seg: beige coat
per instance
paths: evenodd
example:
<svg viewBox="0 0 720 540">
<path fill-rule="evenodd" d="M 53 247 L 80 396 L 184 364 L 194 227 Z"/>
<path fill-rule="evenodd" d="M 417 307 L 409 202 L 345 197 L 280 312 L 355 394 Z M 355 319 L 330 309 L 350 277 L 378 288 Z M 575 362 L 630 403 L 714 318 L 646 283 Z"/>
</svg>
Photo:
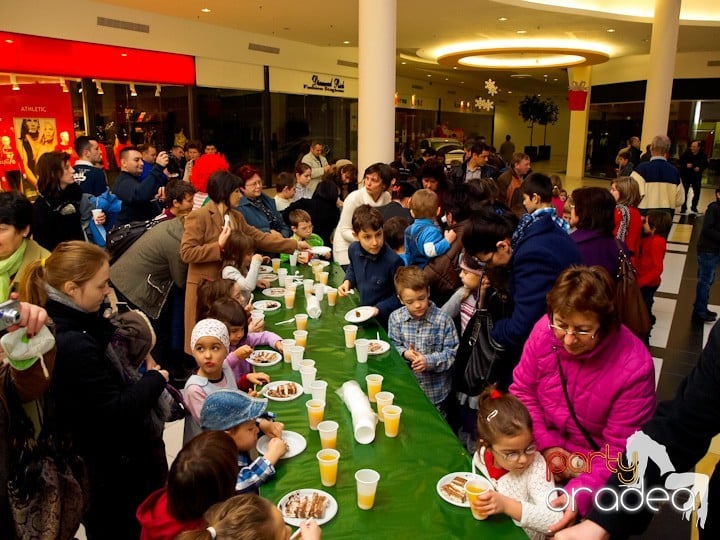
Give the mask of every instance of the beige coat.
<svg viewBox="0 0 720 540">
<path fill-rule="evenodd" d="M 187 280 L 185 304 L 185 348 L 187 353 L 191 354 L 189 343 L 192 330 L 196 322 L 197 286 L 203 279 L 216 280 L 221 278 L 221 256 L 218 239 L 224 225 L 224 217 L 218 209 L 216 204 L 211 201 L 205 206 L 192 212 L 186 217 L 180 252 L 182 260 L 189 264 Z M 283 238 L 273 234 L 265 233 L 247 224 L 243 216 L 237 210 L 231 209 L 229 213 L 231 217 L 231 227 L 244 233 L 255 240 L 256 250 L 277 253 L 291 253 L 297 249 L 297 241 L 289 238 Z"/>
</svg>

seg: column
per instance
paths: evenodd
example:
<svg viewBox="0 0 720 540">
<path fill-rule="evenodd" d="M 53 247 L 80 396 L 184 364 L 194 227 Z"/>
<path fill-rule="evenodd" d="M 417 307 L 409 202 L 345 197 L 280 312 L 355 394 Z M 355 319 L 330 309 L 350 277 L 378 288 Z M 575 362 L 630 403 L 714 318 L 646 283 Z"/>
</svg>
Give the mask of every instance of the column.
<svg viewBox="0 0 720 540">
<path fill-rule="evenodd" d="M 641 141 L 641 148 L 650 143 L 653 136 L 667 134 L 671 96 L 677 50 L 677 45 L 681 0 L 656 0 L 653 26 L 652 28 L 648 75 L 644 109 Z"/>
<path fill-rule="evenodd" d="M 396 34 L 396 23 L 397 11 L 396 0 L 359 0 L 359 84 L 358 107 L 358 167 L 360 176 L 366 167 L 377 162 L 391 162 L 394 157 L 395 109 L 394 104 L 395 82 Z"/>
<path fill-rule="evenodd" d="M 581 111 L 570 111 L 568 151 L 565 188 L 570 192 L 575 188 L 580 187 L 585 170 L 590 97 L 592 68 L 588 66 L 568 68 L 568 83 L 584 81 L 589 91 L 585 108 Z"/>
</svg>

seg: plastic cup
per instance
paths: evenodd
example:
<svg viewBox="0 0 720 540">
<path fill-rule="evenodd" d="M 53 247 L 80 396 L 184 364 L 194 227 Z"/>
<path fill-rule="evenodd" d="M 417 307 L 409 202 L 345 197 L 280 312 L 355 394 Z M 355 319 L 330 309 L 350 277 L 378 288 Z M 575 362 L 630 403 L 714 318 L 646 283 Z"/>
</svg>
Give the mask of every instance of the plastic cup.
<svg viewBox="0 0 720 540">
<path fill-rule="evenodd" d="M 296 342 L 296 345 L 304 347 L 308 346 L 307 345 L 307 340 L 308 334 L 307 330 L 297 330 L 293 332 L 293 336 Z"/>
<path fill-rule="evenodd" d="M 305 403 L 308 411 L 309 428 L 312 430 L 318 431 L 318 424 L 323 421 L 325 402 L 319 400 L 311 399 Z"/>
<path fill-rule="evenodd" d="M 319 280 L 323 285 L 327 285 L 328 282 L 329 272 L 321 271 L 323 272 L 318 272 Z"/>
<path fill-rule="evenodd" d="M 282 284 L 285 288 L 289 288 L 296 287 L 293 276 L 286 276 L 283 283 Z"/>
<path fill-rule="evenodd" d="M 326 396 L 326 392 L 328 384 L 326 381 L 320 380 L 315 380 L 311 386 L 312 399 L 316 399 L 321 401 L 325 401 Z"/>
<path fill-rule="evenodd" d="M 91 210 L 93 220 L 97 219 L 99 215 L 103 213 L 103 210 L 98 208 L 95 208 Z"/>
<path fill-rule="evenodd" d="M 477 513 L 472 506 L 477 497 L 488 490 L 492 489 L 489 481 L 483 478 L 474 478 L 465 483 L 465 491 L 471 510 L 473 517 L 477 520 L 485 520 L 488 515 Z"/>
<path fill-rule="evenodd" d="M 315 264 L 311 267 L 314 277 L 316 281 L 320 281 L 319 275 L 322 271 L 322 267 L 323 266 L 318 263 L 316 264 Z"/>
<path fill-rule="evenodd" d="M 291 267 L 293 267 L 297 266 L 298 254 L 300 253 L 296 250 L 291 254 L 289 256 L 289 263 Z"/>
<path fill-rule="evenodd" d="M 300 367 L 299 362 L 303 359 L 304 351 L 304 347 L 296 345 L 290 348 L 292 369 L 295 371 L 299 371 Z"/>
<path fill-rule="evenodd" d="M 301 383 L 304 389 L 304 393 L 310 395 L 311 393 L 310 385 L 314 382 L 317 371 L 316 367 L 302 367 L 301 365 L 300 369 L 301 379 Z"/>
<path fill-rule="evenodd" d="M 378 421 L 384 422 L 383 408 L 388 405 L 392 405 L 394 399 L 394 395 L 390 392 L 382 391 L 377 393 L 375 397 L 377 406 Z"/>
<path fill-rule="evenodd" d="M 295 304 L 295 300 L 296 290 L 294 287 L 285 287 L 284 293 L 284 297 L 286 309 L 293 309 Z"/>
<path fill-rule="evenodd" d="M 314 286 L 314 293 L 318 301 L 322 301 L 324 295 L 325 285 L 324 285 L 320 283 L 316 283 Z"/>
<path fill-rule="evenodd" d="M 340 454 L 337 450 L 330 448 L 320 450 L 316 455 L 319 465 L 321 481 L 322 485 L 328 487 L 334 486 L 337 480 L 338 462 L 339 462 Z"/>
<path fill-rule="evenodd" d="M 337 289 L 335 288 L 328 288 L 326 289 L 328 305 L 332 307 L 336 305 L 337 299 Z"/>
<path fill-rule="evenodd" d="M 403 409 L 395 405 L 387 405 L 383 407 L 383 412 L 386 436 L 392 438 L 397 437 L 399 431 L 400 417 Z"/>
<path fill-rule="evenodd" d="M 279 271 L 280 267 L 281 259 L 279 258 L 272 258 L 271 260 L 273 272 L 277 273 Z"/>
<path fill-rule="evenodd" d="M 278 283 L 281 285 L 285 283 L 285 278 L 286 278 L 288 274 L 288 270 L 284 268 L 280 268 L 277 272 L 278 278 Z"/>
<path fill-rule="evenodd" d="M 324 449 L 336 449 L 337 433 L 340 424 L 334 421 L 323 421 L 318 424 L 318 430 L 320 435 L 321 447 Z"/>
<path fill-rule="evenodd" d="M 307 329 L 307 325 L 308 315 L 306 314 L 296 314 L 295 317 L 295 321 L 297 330 L 305 330 Z"/>
<path fill-rule="evenodd" d="M 254 322 L 258 324 L 261 324 L 264 320 L 265 316 L 264 312 L 263 312 L 259 310 L 253 310 L 251 313 L 251 317 Z"/>
<path fill-rule="evenodd" d="M 356 472 L 355 476 L 357 487 L 358 508 L 365 510 L 373 509 L 377 487 L 381 475 L 378 472 L 371 469 L 361 469 Z"/>
<path fill-rule="evenodd" d="M 365 339 L 356 339 L 355 344 L 356 354 L 358 363 L 367 363 L 369 340 Z"/>
<path fill-rule="evenodd" d="M 378 374 L 370 374 L 366 376 L 367 389 L 368 397 L 370 402 L 374 402 L 377 400 L 375 398 L 377 393 L 381 391 L 382 388 L 383 376 Z"/>
<path fill-rule="evenodd" d="M 356 338 L 358 327 L 355 325 L 345 325 L 343 327 L 345 338 L 345 344 L 346 348 L 353 348 L 355 345 Z"/>
<path fill-rule="evenodd" d="M 294 339 L 282 339 L 283 351 L 283 359 L 285 363 L 291 363 L 291 348 L 296 345 Z"/>
<path fill-rule="evenodd" d="M 303 285 L 304 291 L 306 296 L 314 293 L 314 280 L 310 279 L 303 279 Z"/>
<path fill-rule="evenodd" d="M 304 367 L 315 367 L 315 361 L 312 359 L 304 359 L 300 360 L 299 365 L 301 369 Z"/>
</svg>

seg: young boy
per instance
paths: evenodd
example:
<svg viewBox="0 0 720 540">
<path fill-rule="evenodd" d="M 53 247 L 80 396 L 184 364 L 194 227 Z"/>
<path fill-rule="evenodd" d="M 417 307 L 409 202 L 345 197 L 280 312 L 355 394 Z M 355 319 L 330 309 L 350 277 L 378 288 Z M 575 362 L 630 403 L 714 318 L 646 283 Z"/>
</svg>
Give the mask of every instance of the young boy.
<svg viewBox="0 0 720 540">
<path fill-rule="evenodd" d="M 402 259 L 384 243 L 382 216 L 377 209 L 366 204 L 360 206 L 354 211 L 352 219 L 353 236 L 357 241 L 350 245 L 348 252 L 350 262 L 347 269 L 344 282 L 338 287 L 338 294 L 343 297 L 348 295 L 351 288 L 356 287 L 359 293 L 361 304 L 375 307 L 374 317 L 386 328 L 389 315 L 401 305 L 394 293 L 393 281 L 396 269 L 404 265 Z"/>
<path fill-rule="evenodd" d="M 159 217 L 166 219 L 171 219 L 189 214 L 193 207 L 194 196 L 197 191 L 193 185 L 188 182 L 180 180 L 172 180 L 167 183 L 165 191 L 165 201 L 166 209 Z"/>
<path fill-rule="evenodd" d="M 443 415 L 447 412 L 447 404 L 452 382 L 452 368 L 459 343 L 459 339 L 451 316 L 439 309 L 429 298 L 429 288 L 427 279 L 422 271 L 416 266 L 400 267 L 395 274 L 394 282 L 398 297 L 404 306 L 396 310 L 389 317 L 389 336 L 396 349 L 408 363 L 425 394 Z"/>
<path fill-rule="evenodd" d="M 296 191 L 296 182 L 294 176 L 290 173 L 284 172 L 279 174 L 276 184 L 276 194 L 274 198 L 278 212 L 281 212 L 287 208 L 294 199 Z"/>
<path fill-rule="evenodd" d="M 201 426 L 204 430 L 225 431 L 232 437 L 239 452 L 238 459 L 239 469 L 236 487 L 236 493 L 254 492 L 258 494 L 258 488 L 275 474 L 275 464 L 288 450 L 288 446 L 281 437 L 284 424 L 272 421 L 273 415 L 266 413 L 267 399 L 254 398 L 239 390 L 219 390 L 207 396 L 201 411 Z M 270 437 L 267 450 L 263 455 L 251 462 L 248 452 L 255 448 L 259 430 L 263 431 Z"/>
<path fill-rule="evenodd" d="M 440 211 L 439 199 L 436 193 L 428 189 L 422 189 L 415 192 L 411 197 L 410 210 L 415 222 L 405 231 L 405 251 L 403 259 L 407 265 L 416 265 L 421 269 L 425 267 L 431 259 L 447 252 L 456 238 L 456 233 L 452 230 L 448 230 L 443 233 L 435 221 Z"/>
<path fill-rule="evenodd" d="M 288 214 L 288 220 L 290 224 L 290 228 L 293 233 L 292 238 L 299 242 L 304 240 L 312 247 L 324 246 L 324 240 L 318 235 L 313 233 L 313 226 L 311 216 L 307 211 L 300 209 L 295 209 Z M 304 252 L 299 255 L 298 261 L 305 264 L 309 261 L 308 252 Z M 290 255 L 282 253 L 280 257 L 282 261 L 288 260 Z M 329 259 L 331 255 L 331 250 L 321 257 Z"/>
<path fill-rule="evenodd" d="M 406 218 L 399 216 L 394 216 L 385 220 L 383 230 L 385 241 L 390 248 L 396 253 L 402 257 L 405 252 L 405 247 L 404 242 L 405 232 L 410 224 Z"/>
<path fill-rule="evenodd" d="M 549 215 L 556 225 L 566 232 L 569 232 L 569 224 L 558 215 L 555 207 L 552 202 L 553 185 L 551 179 L 545 175 L 538 173 L 534 173 L 525 178 L 520 188 L 523 200 L 522 201 L 523 206 L 527 212 L 522 218 L 513 237 L 513 243 L 516 243 L 516 238 L 525 233 L 526 229 L 532 225 L 535 221 L 545 214 Z"/>
<path fill-rule="evenodd" d="M 636 267 L 636 280 L 640 289 L 653 325 L 655 324 L 656 318 L 652 312 L 654 301 L 654 295 L 661 283 L 664 259 L 667 247 L 666 239 L 672 225 L 672 219 L 666 211 L 650 210 L 643 221 L 643 236 L 640 241 Z"/>
</svg>

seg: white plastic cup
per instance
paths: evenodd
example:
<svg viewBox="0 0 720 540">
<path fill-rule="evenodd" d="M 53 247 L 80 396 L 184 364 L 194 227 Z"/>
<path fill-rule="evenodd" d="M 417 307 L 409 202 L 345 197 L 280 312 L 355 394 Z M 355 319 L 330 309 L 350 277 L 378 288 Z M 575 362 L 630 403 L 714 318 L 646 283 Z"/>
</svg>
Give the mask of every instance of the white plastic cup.
<svg viewBox="0 0 720 540">
<path fill-rule="evenodd" d="M 291 348 L 295 346 L 295 339 L 282 339 L 283 351 L 283 358 L 285 363 L 291 363 Z"/>
<path fill-rule="evenodd" d="M 297 345 L 304 347 L 307 347 L 308 334 L 308 330 L 297 330 L 293 332 L 293 336 L 295 340 Z"/>
<path fill-rule="evenodd" d="M 305 358 L 301 360 L 299 364 L 301 369 L 304 367 L 315 367 L 316 362 L 312 359 L 309 359 Z"/>
<path fill-rule="evenodd" d="M 326 381 L 320 380 L 315 380 L 311 385 L 312 399 L 320 400 L 321 401 L 325 401 L 327 388 L 328 384 Z"/>
<path fill-rule="evenodd" d="M 310 279 L 303 279 L 303 284 L 304 292 L 306 296 L 310 295 L 314 293 L 314 280 Z"/>
<path fill-rule="evenodd" d="M 263 322 L 265 317 L 265 313 L 263 311 L 259 310 L 252 310 L 251 312 L 251 316 L 252 320 L 259 324 Z"/>
<path fill-rule="evenodd" d="M 367 417 L 359 418 L 353 425 L 355 440 L 360 444 L 366 445 L 372 443 L 375 437 L 375 433 L 376 423 L 372 417 Z"/>
<path fill-rule="evenodd" d="M 358 326 L 354 325 L 345 325 L 343 327 L 345 339 L 345 344 L 346 348 L 354 348 L 357 334 Z"/>
<path fill-rule="evenodd" d="M 281 287 L 285 282 L 285 278 L 286 278 L 288 274 L 288 270 L 284 268 L 280 268 L 277 273 L 278 277 L 278 282 Z"/>
<path fill-rule="evenodd" d="M 297 261 L 299 252 L 297 250 L 290 254 L 289 257 L 289 262 L 291 267 L 293 267 L 297 266 Z"/>
<path fill-rule="evenodd" d="M 97 219 L 99 215 L 103 213 L 103 210 L 98 208 L 95 208 L 91 210 L 93 220 Z"/>
<path fill-rule="evenodd" d="M 368 398 L 371 403 L 376 402 L 375 397 L 377 393 L 381 391 L 382 388 L 383 376 L 379 374 L 368 374 L 365 379 L 366 381 Z"/>
<path fill-rule="evenodd" d="M 355 344 L 356 354 L 358 363 L 367 363 L 369 343 L 369 340 L 363 338 L 359 339 L 356 339 Z"/>
<path fill-rule="evenodd" d="M 337 289 L 335 288 L 329 287 L 326 289 L 328 304 L 328 306 L 332 307 L 336 305 L 337 299 Z"/>
<path fill-rule="evenodd" d="M 290 348 L 291 358 L 291 366 L 294 371 L 299 371 L 300 367 L 299 363 L 303 358 L 305 348 L 300 346 L 296 345 Z"/>
<path fill-rule="evenodd" d="M 301 383 L 303 387 L 304 393 L 310 395 L 311 393 L 311 386 L 315 379 L 317 371 L 316 367 L 300 367 Z"/>
<path fill-rule="evenodd" d="M 295 318 L 296 328 L 298 330 L 307 330 L 307 326 L 308 316 L 307 314 L 296 314 L 294 318 Z"/>
<path fill-rule="evenodd" d="M 378 421 L 384 422 L 383 408 L 388 405 L 393 405 L 394 395 L 392 392 L 382 391 L 377 393 L 375 397 L 377 406 Z"/>
<path fill-rule="evenodd" d="M 280 268 L 281 260 L 280 258 L 273 258 L 271 259 L 272 267 L 273 270 L 276 274 L 278 272 Z"/>
<path fill-rule="evenodd" d="M 314 293 L 318 301 L 322 301 L 324 295 L 325 285 L 324 285 L 320 283 L 316 283 L 314 286 Z"/>
<path fill-rule="evenodd" d="M 369 510 L 373 507 L 378 483 L 380 479 L 380 475 L 378 472 L 371 469 L 361 469 L 356 472 L 355 476 L 357 487 L 358 508 L 365 510 Z"/>
<path fill-rule="evenodd" d="M 339 424 L 337 422 L 330 420 L 326 420 L 318 424 L 318 430 L 320 435 L 321 445 L 323 449 L 336 449 L 337 432 L 339 428 Z"/>
</svg>

